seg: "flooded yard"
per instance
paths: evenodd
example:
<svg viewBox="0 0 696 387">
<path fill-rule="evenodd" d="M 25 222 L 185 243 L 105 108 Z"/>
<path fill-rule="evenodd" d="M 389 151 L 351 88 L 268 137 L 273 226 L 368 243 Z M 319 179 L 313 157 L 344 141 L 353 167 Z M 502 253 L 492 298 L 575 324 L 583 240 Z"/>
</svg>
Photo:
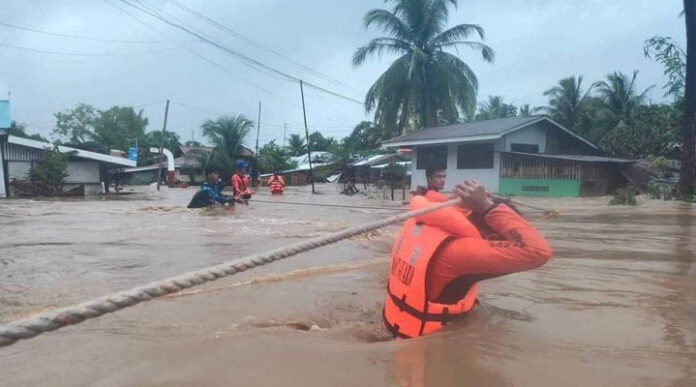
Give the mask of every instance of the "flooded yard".
<svg viewBox="0 0 696 387">
<path fill-rule="evenodd" d="M 393 227 L 328 246 L 74 326 L 0 349 L 0 386 L 48 385 L 165 386 L 191 385 L 320 386 L 603 386 L 696 386 L 696 211 L 693 205 L 648 200 L 637 207 L 609 207 L 607 198 L 519 199 L 532 204 L 561 210 L 560 216 L 537 223 L 555 250 L 555 259 L 539 269 L 482 282 L 479 306 L 465 319 L 450 325 L 442 332 L 414 340 L 393 342 L 383 326 L 381 313 L 391 240 L 397 228 Z M 308 187 L 291 187 L 283 197 L 269 197 L 264 189 L 248 207 L 191 210 L 184 208 L 195 189 L 164 189 L 159 193 L 148 187 L 111 199 L 59 200 L 0 200 L 0 319 L 1 323 L 247 255 L 387 217 L 402 207 L 396 202 L 338 195 L 333 185 L 317 185 L 320 194 L 312 196 Z M 281 203 L 291 201 L 346 205 L 342 207 L 302 206 Z M 528 213 L 530 220 L 541 214 Z"/>
</svg>

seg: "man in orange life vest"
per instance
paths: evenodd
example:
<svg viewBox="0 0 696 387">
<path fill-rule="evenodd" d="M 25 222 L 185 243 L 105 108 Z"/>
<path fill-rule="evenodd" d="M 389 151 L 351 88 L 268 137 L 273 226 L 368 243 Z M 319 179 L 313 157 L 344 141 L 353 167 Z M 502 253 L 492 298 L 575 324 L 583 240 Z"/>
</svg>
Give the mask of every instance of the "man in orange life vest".
<svg viewBox="0 0 696 387">
<path fill-rule="evenodd" d="M 274 171 L 272 176 L 270 177 L 268 182 L 270 191 L 272 195 L 282 195 L 285 185 L 283 177 L 276 171 Z"/>
<path fill-rule="evenodd" d="M 466 181 L 456 185 L 453 194 L 461 199 L 461 206 L 465 212 L 453 207 L 448 207 L 408 220 L 401 229 L 392 247 L 391 267 L 384 309 L 384 320 L 387 327 L 396 338 L 411 338 L 440 330 L 447 322 L 464 314 L 472 309 L 476 303 L 478 281 L 532 269 L 546 263 L 552 256 L 551 248 L 542 236 L 525 219 L 503 202 L 495 203 L 481 184 L 475 181 Z M 411 200 L 410 206 L 412 210 L 434 205 L 436 201 L 417 194 Z"/>
<path fill-rule="evenodd" d="M 249 178 L 246 174 L 246 162 L 240 159 L 236 161 L 236 173 L 232 176 L 231 180 L 233 188 L 233 195 L 236 201 L 241 203 L 248 204 L 248 199 L 250 199 L 252 194 L 249 183 Z"/>
</svg>

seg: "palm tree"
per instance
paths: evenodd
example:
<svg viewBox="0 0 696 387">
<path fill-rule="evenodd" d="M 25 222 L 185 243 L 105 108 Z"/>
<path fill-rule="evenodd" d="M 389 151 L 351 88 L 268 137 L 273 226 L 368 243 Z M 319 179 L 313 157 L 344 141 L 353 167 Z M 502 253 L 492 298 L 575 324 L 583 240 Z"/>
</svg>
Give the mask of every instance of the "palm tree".
<svg viewBox="0 0 696 387">
<path fill-rule="evenodd" d="M 561 79 L 557 85 L 545 91 L 543 95 L 549 98 L 549 106 L 540 108 L 553 119 L 565 127 L 581 134 L 586 134 L 579 126 L 582 116 L 584 104 L 592 88 L 592 87 L 583 92 L 582 87 L 583 76 L 572 76 Z"/>
<path fill-rule="evenodd" d="M 204 152 L 204 155 L 196 156 L 202 160 L 204 168 L 211 168 L 216 169 L 222 172 L 225 178 L 234 171 L 235 157 L 241 153 L 241 148 L 245 145 L 245 141 L 250 131 L 254 126 L 254 122 L 240 114 L 236 116 L 224 116 L 214 120 L 208 120 L 202 126 L 202 130 L 203 134 L 212 144 L 214 148 L 211 152 Z"/>
<path fill-rule="evenodd" d="M 605 115 L 603 126 L 605 130 L 602 137 L 609 133 L 612 129 L 620 125 L 631 125 L 636 108 L 644 103 L 647 94 L 655 85 L 650 86 L 638 94 L 636 90 L 636 78 L 639 71 L 634 71 L 630 79 L 625 73 L 615 72 L 608 75 L 605 81 L 596 82 L 594 85 L 597 95 L 601 99 L 603 106 L 603 111 Z"/>
<path fill-rule="evenodd" d="M 376 123 L 385 130 L 386 138 L 402 133 L 405 129 L 435 126 L 440 122 L 455 122 L 462 113 L 471 115 L 475 109 L 478 80 L 470 67 L 457 56 L 445 50 L 466 47 L 480 53 L 485 61 L 493 62 L 494 52 L 490 47 L 479 42 L 465 40 L 472 34 L 484 39 L 484 29 L 475 24 L 461 24 L 445 30 L 448 18 L 448 5 L 457 6 L 457 0 L 389 0 L 395 3 L 393 10 L 375 9 L 368 12 L 364 18 L 365 27 L 376 25 L 385 29 L 386 36 L 373 39 L 366 45 L 357 49 L 352 60 L 354 67 L 363 64 L 369 55 L 394 54 L 400 55 L 375 82 L 368 91 L 365 98 L 365 109 L 369 112 L 374 110 Z"/>
<path fill-rule="evenodd" d="M 479 104 L 479 109 L 476 115 L 476 121 L 484 120 L 502 118 L 513 117 L 517 115 L 517 107 L 512 104 L 503 103 L 503 97 L 499 96 L 489 96 L 487 101 L 485 101 Z"/>
<path fill-rule="evenodd" d="M 518 115 L 523 117 L 527 117 L 531 116 L 535 114 L 542 109 L 538 107 L 532 108 L 530 104 L 524 104 L 519 107 L 519 110 Z"/>
<path fill-rule="evenodd" d="M 226 153 L 231 155 L 240 153 L 241 147 L 245 145 L 245 141 L 250 131 L 254 126 L 254 122 L 243 115 L 243 113 L 236 116 L 224 116 L 214 120 L 208 120 L 202 126 L 203 135 L 212 143 L 214 147 L 218 148 Z"/>
<path fill-rule="evenodd" d="M 298 134 L 291 134 L 288 140 L 288 148 L 293 156 L 299 156 L 306 153 L 306 146 L 304 138 Z"/>
</svg>

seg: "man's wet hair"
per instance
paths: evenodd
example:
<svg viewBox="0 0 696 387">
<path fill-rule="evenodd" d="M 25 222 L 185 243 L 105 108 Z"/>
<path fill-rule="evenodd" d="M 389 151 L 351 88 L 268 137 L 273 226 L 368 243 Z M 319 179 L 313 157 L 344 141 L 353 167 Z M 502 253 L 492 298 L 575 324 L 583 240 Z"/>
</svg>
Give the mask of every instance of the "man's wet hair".
<svg viewBox="0 0 696 387">
<path fill-rule="evenodd" d="M 429 178 L 433 176 L 437 171 L 446 171 L 446 167 L 442 166 L 430 166 L 432 167 L 428 167 L 425 169 L 426 173 L 426 177 Z"/>
</svg>

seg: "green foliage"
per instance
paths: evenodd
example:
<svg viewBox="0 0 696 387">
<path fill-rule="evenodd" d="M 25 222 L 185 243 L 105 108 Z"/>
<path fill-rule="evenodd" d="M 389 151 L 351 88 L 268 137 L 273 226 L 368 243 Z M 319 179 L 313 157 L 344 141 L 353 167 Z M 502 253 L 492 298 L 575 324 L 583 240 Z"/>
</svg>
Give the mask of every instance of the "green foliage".
<svg viewBox="0 0 696 387">
<path fill-rule="evenodd" d="M 513 117 L 517 115 L 517 107 L 513 104 L 508 104 L 503 102 L 503 97 L 499 96 L 489 96 L 487 101 L 485 101 L 479 104 L 479 109 L 475 117 L 476 121 L 485 120 L 503 118 Z"/>
<path fill-rule="evenodd" d="M 466 47 L 480 53 L 484 61 L 493 62 L 494 50 L 480 42 L 465 40 L 473 34 L 483 39 L 484 29 L 475 24 L 462 24 L 446 29 L 449 13 L 449 5 L 457 6 L 457 0 L 390 0 L 394 5 L 393 10 L 376 9 L 369 11 L 364 18 L 366 28 L 374 25 L 382 28 L 387 36 L 373 39 L 366 45 L 357 49 L 353 57 L 354 67 L 363 64 L 368 57 L 394 54 L 399 56 L 370 88 L 365 98 L 365 107 L 368 112 L 374 111 L 375 122 L 383 129 L 387 138 L 402 134 L 405 130 L 436 126 L 442 122 L 456 122 L 461 115 L 472 115 L 475 107 L 478 81 L 472 69 L 457 56 L 446 50 Z"/>
<path fill-rule="evenodd" d="M 54 114 L 56 121 L 56 126 L 52 134 L 57 136 L 62 140 L 74 144 L 79 144 L 95 140 L 95 123 L 100 113 L 91 105 L 80 103 L 73 109 L 68 109 Z"/>
<path fill-rule="evenodd" d="M 203 145 L 203 144 L 197 141 L 193 140 L 189 140 L 184 143 L 184 146 L 193 147 L 202 147 Z"/>
<path fill-rule="evenodd" d="M 585 121 L 583 121 L 583 116 L 586 110 L 585 105 L 587 99 L 592 88 L 584 91 L 582 86 L 583 76 L 572 76 L 561 79 L 557 85 L 545 91 L 543 95 L 549 98 L 549 105 L 541 109 L 558 123 L 571 130 L 581 135 L 588 136 L 588 129 Z"/>
<path fill-rule="evenodd" d="M 634 158 L 644 158 L 651 155 L 658 156 L 669 156 L 675 143 L 679 141 L 681 121 L 681 111 L 673 105 L 643 105 L 635 108 L 630 124 L 617 125 L 613 130 L 600 141 L 600 146 L 609 153 Z"/>
<path fill-rule="evenodd" d="M 368 121 L 363 121 L 357 124 L 349 136 L 343 139 L 342 144 L 345 151 L 349 153 L 372 150 L 380 148 L 380 142 L 383 138 L 384 133 L 383 130 L 372 122 Z"/>
<path fill-rule="evenodd" d="M 667 182 L 662 182 L 652 181 L 647 184 L 646 188 L 646 192 L 650 198 L 654 199 L 673 200 L 675 197 L 675 185 Z"/>
<path fill-rule="evenodd" d="M 316 131 L 311 133 L 309 137 L 312 151 L 329 151 L 332 147 L 338 143 L 335 138 L 331 137 L 324 137 L 320 132 Z"/>
<path fill-rule="evenodd" d="M 72 153 L 61 153 L 56 145 L 53 150 L 46 150 L 43 154 L 42 158 L 28 173 L 28 180 L 40 187 L 44 194 L 52 194 L 62 191 L 65 179 L 68 175 L 67 171 L 68 161 Z"/>
<path fill-rule="evenodd" d="M 645 41 L 644 54 L 647 58 L 653 59 L 663 65 L 664 69 L 663 73 L 668 79 L 667 83 L 661 88 L 665 91 L 664 97 L 671 96 L 676 100 L 682 98 L 684 94 L 684 89 L 686 69 L 686 54 L 682 48 L 672 38 L 655 36 Z"/>
<path fill-rule="evenodd" d="M 192 157 L 198 157 L 205 170 L 215 169 L 221 172 L 221 176 L 226 180 L 235 172 L 235 162 L 237 157 L 241 152 L 250 131 L 254 126 L 254 122 L 244 116 L 240 114 L 236 116 L 224 116 L 214 120 L 208 120 L 202 125 L 203 135 L 213 144 L 214 148 L 211 152 L 206 152 L 202 151 Z"/>
<path fill-rule="evenodd" d="M 595 90 L 602 103 L 603 122 L 601 124 L 605 130 L 600 138 L 621 126 L 625 126 L 629 127 L 633 125 L 636 110 L 643 104 L 647 93 L 654 85 L 649 87 L 640 93 L 636 89 L 636 80 L 638 71 L 634 71 L 631 78 L 623 73 L 615 71 L 607 76 L 606 80 L 597 82 L 594 85 Z"/>
<path fill-rule="evenodd" d="M 629 186 L 627 187 L 621 188 L 617 190 L 609 204 L 612 205 L 628 205 L 633 206 L 637 205 L 636 196 L 637 193 L 634 187 Z"/>
<path fill-rule="evenodd" d="M 180 147 L 181 147 L 180 136 L 176 133 L 170 131 L 166 131 L 165 134 L 164 148 L 169 150 L 173 153 L 174 157 L 179 157 L 182 153 Z M 150 147 L 154 147 L 159 148 L 161 143 L 162 137 L 162 131 L 152 131 L 145 134 L 145 146 Z"/>
<path fill-rule="evenodd" d="M 291 134 L 288 140 L 288 144 L 287 146 L 292 156 L 299 156 L 306 153 L 307 150 L 304 137 L 298 134 Z"/>
<path fill-rule="evenodd" d="M 134 144 L 136 139 L 140 142 L 144 142 L 145 138 L 145 129 L 148 124 L 148 119 L 142 116 L 143 112 L 141 109 L 137 114 L 132 107 L 124 107 L 114 106 L 106 110 L 99 112 L 99 116 L 94 122 L 94 130 L 100 141 L 106 148 L 110 149 L 127 150 L 130 145 Z"/>
<path fill-rule="evenodd" d="M 262 173 L 271 173 L 275 171 L 281 171 L 294 168 L 298 165 L 290 160 L 291 156 L 290 152 L 286 149 L 278 145 L 273 140 L 259 149 L 259 153 L 257 157 L 259 172 Z"/>
<path fill-rule="evenodd" d="M 663 156 L 659 156 L 649 155 L 648 158 L 650 161 L 651 167 L 663 173 L 667 172 L 670 168 L 671 168 L 672 164 L 669 159 Z"/>
<path fill-rule="evenodd" d="M 10 125 L 8 133 L 9 135 L 24 138 L 26 138 L 39 141 L 48 142 L 48 140 L 42 136 L 38 134 L 26 134 L 26 125 L 15 122 L 17 121 L 12 121 Z"/>
</svg>

